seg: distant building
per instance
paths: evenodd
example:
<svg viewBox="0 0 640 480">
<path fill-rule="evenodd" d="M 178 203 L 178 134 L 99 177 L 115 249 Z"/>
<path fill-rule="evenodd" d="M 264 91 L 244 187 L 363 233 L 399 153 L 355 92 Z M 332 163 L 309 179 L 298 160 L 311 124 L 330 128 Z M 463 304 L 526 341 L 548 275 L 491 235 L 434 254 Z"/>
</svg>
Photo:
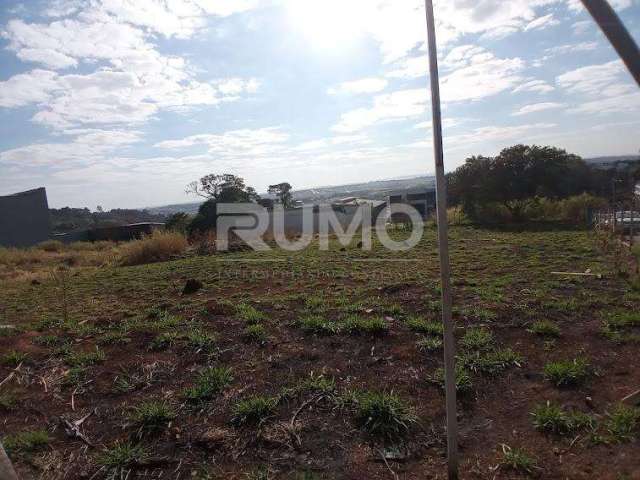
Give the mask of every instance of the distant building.
<svg viewBox="0 0 640 480">
<path fill-rule="evenodd" d="M 29 247 L 49 239 L 50 233 L 50 219 L 46 191 L 45 187 L 6 196 L 0 196 L 0 246 L 11 247 Z"/>
<path fill-rule="evenodd" d="M 393 204 L 408 204 L 417 210 L 423 219 L 428 219 L 434 212 L 436 208 L 436 194 L 435 190 L 430 190 L 422 189 L 420 190 L 411 190 L 404 192 L 399 192 L 392 194 L 387 197 L 387 202 L 390 214 L 390 218 L 393 223 L 401 223 L 406 221 L 406 215 L 402 213 L 394 213 Z"/>
</svg>

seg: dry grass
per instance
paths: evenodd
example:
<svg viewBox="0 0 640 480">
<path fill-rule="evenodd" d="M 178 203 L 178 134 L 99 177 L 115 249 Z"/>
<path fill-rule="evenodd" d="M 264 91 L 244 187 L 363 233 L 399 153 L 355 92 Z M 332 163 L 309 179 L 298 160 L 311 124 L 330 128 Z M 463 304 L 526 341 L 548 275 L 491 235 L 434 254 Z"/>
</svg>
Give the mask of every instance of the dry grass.
<svg viewBox="0 0 640 480">
<path fill-rule="evenodd" d="M 100 267 L 111 263 L 115 256 L 116 244 L 112 242 L 100 242 L 92 243 L 86 242 L 67 245 L 57 241 L 48 241 L 31 248 L 0 248 L 0 279 L 5 280 L 28 281 L 45 279 L 53 269 L 61 266 L 70 267 Z"/>
<path fill-rule="evenodd" d="M 186 251 L 188 244 L 186 237 L 182 234 L 177 232 L 156 231 L 151 235 L 125 244 L 120 248 L 118 263 L 124 266 L 130 266 L 165 261 L 182 254 Z"/>
</svg>

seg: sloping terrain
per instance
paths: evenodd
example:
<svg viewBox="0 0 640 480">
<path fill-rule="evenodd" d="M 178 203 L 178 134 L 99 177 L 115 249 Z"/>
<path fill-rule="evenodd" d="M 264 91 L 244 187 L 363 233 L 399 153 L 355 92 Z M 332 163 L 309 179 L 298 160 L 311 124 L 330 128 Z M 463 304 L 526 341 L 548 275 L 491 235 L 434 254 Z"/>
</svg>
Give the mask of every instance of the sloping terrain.
<svg viewBox="0 0 640 480">
<path fill-rule="evenodd" d="M 336 245 L 328 252 L 241 252 L 203 256 L 137 267 L 77 268 L 36 281 L 7 280 L 0 291 L 0 324 L 17 326 L 0 330 L 0 435 L 22 478 L 373 479 L 446 478 L 437 252 L 434 230 L 428 230 L 418 248 L 403 254 L 389 252 L 376 245 L 372 252 Z M 613 261 L 600 251 L 592 232 L 560 230 L 515 233 L 454 226 L 451 235 L 458 365 L 461 478 L 529 478 L 614 479 L 639 478 L 640 413 L 618 402 L 640 386 L 638 355 L 640 327 L 640 295 L 613 271 Z M 552 275 L 553 271 L 585 272 L 588 268 L 604 277 Z M 195 293 L 182 294 L 189 278 L 203 283 Z"/>
</svg>

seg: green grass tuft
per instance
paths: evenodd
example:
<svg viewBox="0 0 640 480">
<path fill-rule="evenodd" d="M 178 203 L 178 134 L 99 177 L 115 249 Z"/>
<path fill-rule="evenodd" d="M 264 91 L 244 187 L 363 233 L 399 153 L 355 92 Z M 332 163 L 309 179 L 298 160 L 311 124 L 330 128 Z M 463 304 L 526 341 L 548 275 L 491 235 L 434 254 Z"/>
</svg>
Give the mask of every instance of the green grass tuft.
<svg viewBox="0 0 640 480">
<path fill-rule="evenodd" d="M 201 402 L 209 400 L 219 393 L 232 382 L 233 378 L 231 369 L 226 367 L 213 367 L 201 371 L 198 375 L 194 386 L 187 388 L 184 392 L 184 397 L 191 402 Z"/>
<path fill-rule="evenodd" d="M 232 408 L 232 417 L 231 422 L 237 426 L 254 426 L 258 425 L 269 417 L 275 409 L 278 403 L 278 398 L 270 397 L 259 395 L 255 395 L 238 401 Z"/>
<path fill-rule="evenodd" d="M 388 331 L 389 327 L 385 319 L 380 317 L 364 317 L 356 315 L 350 315 L 344 319 L 343 326 L 344 330 L 348 333 L 355 334 L 382 335 Z"/>
<path fill-rule="evenodd" d="M 467 330 L 460 341 L 461 348 L 472 350 L 479 350 L 488 348 L 493 342 L 493 335 L 488 329 L 475 327 Z"/>
<path fill-rule="evenodd" d="M 559 387 L 577 386 L 582 384 L 588 379 L 591 374 L 591 368 L 587 360 L 582 358 L 561 361 L 555 362 L 551 362 L 545 365 L 544 370 L 544 374 L 547 379 Z"/>
<path fill-rule="evenodd" d="M 149 455 L 145 448 L 141 445 L 130 443 L 117 443 L 106 449 L 96 457 L 97 464 L 105 467 L 112 478 L 119 478 L 119 473 L 124 471 L 129 467 L 135 464 L 143 461 L 147 459 Z"/>
<path fill-rule="evenodd" d="M 8 455 L 33 452 L 49 444 L 50 440 L 51 440 L 47 431 L 43 430 L 35 430 L 31 431 L 25 431 L 4 437 L 2 443 Z"/>
<path fill-rule="evenodd" d="M 558 325 L 554 322 L 547 320 L 541 320 L 533 323 L 528 331 L 534 334 L 545 337 L 560 337 L 561 331 Z"/>
<path fill-rule="evenodd" d="M 524 450 L 503 445 L 502 448 L 503 454 L 503 458 L 501 462 L 501 467 L 521 473 L 530 474 L 536 469 L 538 468 L 536 460 L 527 453 Z"/>
<path fill-rule="evenodd" d="M 164 401 L 160 400 L 147 400 L 134 407 L 130 413 L 129 417 L 132 422 L 140 429 L 141 433 L 153 433 L 163 430 L 176 416 L 172 407 Z"/>
<path fill-rule="evenodd" d="M 0 360 L 0 364 L 11 367 L 16 367 L 22 363 L 28 360 L 29 356 L 27 353 L 13 350 L 4 355 Z"/>
<path fill-rule="evenodd" d="M 538 405 L 532 413 L 533 419 L 533 424 L 536 429 L 546 433 L 561 435 L 565 435 L 570 434 L 585 428 L 595 429 L 595 420 L 588 415 L 581 412 L 571 411 L 566 411 L 559 406 L 548 401 L 546 404 Z"/>
<path fill-rule="evenodd" d="M 399 397 L 393 393 L 377 392 L 358 392 L 356 395 L 356 420 L 359 426 L 369 434 L 373 436 L 388 439 L 392 439 L 400 437 L 404 435 L 408 432 L 411 425 L 418 420 L 414 413 L 412 408 L 408 405 Z"/>
<path fill-rule="evenodd" d="M 414 316 L 409 316 L 405 322 L 406 326 L 411 330 L 418 333 L 422 333 L 428 335 L 438 336 L 442 336 L 443 328 L 441 323 L 436 321 L 430 321 L 423 318 Z"/>
<path fill-rule="evenodd" d="M 297 323 L 305 333 L 323 335 L 332 335 L 339 332 L 339 325 L 332 321 L 325 318 L 325 317 L 315 314 L 317 315 L 307 315 L 299 319 Z"/>
<path fill-rule="evenodd" d="M 242 334 L 242 338 L 247 342 L 264 344 L 268 339 L 267 331 L 264 326 L 260 324 L 253 324 L 246 327 Z"/>
<path fill-rule="evenodd" d="M 616 442 L 620 443 L 632 441 L 640 428 L 640 408 L 635 408 L 622 404 L 618 404 L 611 412 L 607 413 L 607 419 L 604 426 Z"/>
</svg>

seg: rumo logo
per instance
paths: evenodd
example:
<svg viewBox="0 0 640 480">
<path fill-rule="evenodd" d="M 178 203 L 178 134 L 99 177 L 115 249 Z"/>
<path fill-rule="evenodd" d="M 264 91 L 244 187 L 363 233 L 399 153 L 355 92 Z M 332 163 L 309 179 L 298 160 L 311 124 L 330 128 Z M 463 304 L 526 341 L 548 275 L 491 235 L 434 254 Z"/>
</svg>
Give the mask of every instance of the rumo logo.
<svg viewBox="0 0 640 480">
<path fill-rule="evenodd" d="M 299 251 L 311 245 L 317 235 L 319 250 L 329 250 L 330 238 L 334 236 L 342 246 L 346 246 L 359 237 L 362 250 L 371 250 L 374 234 L 385 248 L 392 251 L 407 251 L 416 246 L 423 236 L 423 217 L 412 205 L 401 203 L 391 204 L 386 210 L 374 215 L 371 205 L 367 204 L 351 207 L 347 211 L 327 205 L 286 210 L 281 207 L 268 210 L 260 205 L 252 203 L 218 203 L 217 211 L 216 234 L 217 238 L 216 247 L 218 251 L 227 251 L 233 236 L 257 251 L 269 251 L 273 247 L 265 242 L 265 238 L 272 238 L 279 248 L 289 251 Z M 386 229 L 390 219 L 401 219 L 401 223 L 412 226 L 409 237 L 400 241 L 392 239 Z"/>
</svg>

